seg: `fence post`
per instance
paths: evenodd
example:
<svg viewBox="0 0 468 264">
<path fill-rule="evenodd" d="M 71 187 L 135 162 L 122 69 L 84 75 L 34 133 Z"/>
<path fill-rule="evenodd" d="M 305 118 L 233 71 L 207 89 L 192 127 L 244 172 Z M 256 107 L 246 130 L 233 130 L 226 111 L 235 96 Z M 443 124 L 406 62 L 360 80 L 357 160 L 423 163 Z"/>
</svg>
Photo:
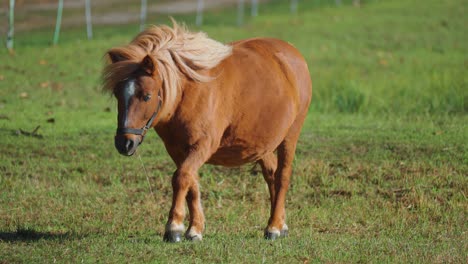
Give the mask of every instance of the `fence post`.
<svg viewBox="0 0 468 264">
<path fill-rule="evenodd" d="M 251 16 L 254 17 L 258 16 L 258 0 L 251 0 Z"/>
<path fill-rule="evenodd" d="M 290 6 L 290 10 L 292 14 L 293 13 L 296 14 L 298 9 L 298 0 L 291 0 Z"/>
<path fill-rule="evenodd" d="M 202 0 L 198 0 L 197 5 L 196 23 L 196 26 L 201 26 L 203 22 L 203 17 L 204 1 Z"/>
<path fill-rule="evenodd" d="M 9 26 L 7 36 L 7 44 L 6 42 L 7 48 L 11 51 L 12 51 L 14 46 L 14 39 L 13 41 L 14 35 L 14 12 L 15 0 L 10 0 L 9 3 Z"/>
<path fill-rule="evenodd" d="M 85 13 L 86 17 L 87 31 L 87 35 L 88 39 L 92 39 L 93 35 L 92 26 L 91 5 L 90 0 L 86 0 L 85 3 Z"/>
<path fill-rule="evenodd" d="M 244 14 L 244 0 L 238 0 L 238 8 L 237 21 L 237 25 L 240 26 L 243 24 Z"/>
<path fill-rule="evenodd" d="M 141 4 L 140 21 L 140 31 L 142 31 L 144 30 L 147 16 L 147 0 L 141 0 Z"/>
<path fill-rule="evenodd" d="M 60 31 L 62 17 L 63 5 L 63 0 L 59 0 L 58 3 L 57 17 L 56 21 L 56 25 L 54 34 L 53 43 L 55 45 L 57 45 L 59 39 L 59 35 Z"/>
</svg>

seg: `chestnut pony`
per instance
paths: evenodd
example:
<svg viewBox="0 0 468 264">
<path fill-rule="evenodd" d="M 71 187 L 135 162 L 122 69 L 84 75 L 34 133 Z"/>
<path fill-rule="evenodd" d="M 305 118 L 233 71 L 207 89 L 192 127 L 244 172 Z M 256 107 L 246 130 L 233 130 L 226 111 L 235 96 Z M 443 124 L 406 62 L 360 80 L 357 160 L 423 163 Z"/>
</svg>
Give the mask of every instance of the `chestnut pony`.
<svg viewBox="0 0 468 264">
<path fill-rule="evenodd" d="M 264 238 L 273 239 L 287 235 L 288 228 L 285 222 L 285 198 L 290 180 L 297 141 L 311 100 L 312 86 L 307 64 L 297 49 L 284 41 L 268 38 L 257 38 L 242 40 L 225 45 L 207 37 L 205 33 L 194 33 L 174 22 L 173 27 L 163 26 L 153 26 L 141 33 L 128 45 L 110 49 L 106 54 L 109 61 L 103 72 L 103 89 L 113 93 L 118 100 L 118 126 L 115 138 L 115 146 L 121 154 L 131 156 L 142 142 L 148 128 L 154 128 L 162 140 L 168 153 L 177 167 L 172 177 L 173 197 L 164 236 L 164 241 L 179 242 L 185 230 L 185 239 L 201 241 L 205 223 L 198 180 L 198 170 L 205 163 L 227 166 L 239 166 L 243 164 L 256 162 L 260 164 L 270 192 L 271 212 Z M 183 223 L 185 215 L 185 201 L 187 201 L 189 212 L 189 226 L 186 232 Z"/>
</svg>

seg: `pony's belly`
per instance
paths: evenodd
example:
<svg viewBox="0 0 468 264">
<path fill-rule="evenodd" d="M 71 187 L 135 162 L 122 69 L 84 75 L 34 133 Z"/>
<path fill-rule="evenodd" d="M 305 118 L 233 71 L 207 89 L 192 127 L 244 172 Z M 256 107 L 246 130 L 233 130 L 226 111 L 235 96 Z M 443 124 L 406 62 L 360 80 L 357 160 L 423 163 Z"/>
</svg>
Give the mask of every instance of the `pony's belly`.
<svg viewBox="0 0 468 264">
<path fill-rule="evenodd" d="M 264 156 L 268 151 L 264 151 L 252 148 L 246 148 L 242 146 L 230 146 L 228 147 L 222 147 L 217 150 L 210 158 L 207 163 L 216 165 L 220 165 L 229 167 L 233 167 L 240 166 L 244 164 L 254 162 L 258 160 Z"/>
<path fill-rule="evenodd" d="M 293 119 L 288 116 L 281 116 L 281 114 L 276 114 L 273 123 L 266 116 L 262 116 L 254 122 L 249 123 L 243 122 L 231 127 L 224 131 L 220 146 L 207 162 L 211 164 L 233 167 L 257 161 L 265 156 L 266 154 L 274 152 L 278 146 L 283 140 L 288 131 Z M 271 111 L 259 111 L 262 113 L 267 112 L 271 113 Z"/>
</svg>

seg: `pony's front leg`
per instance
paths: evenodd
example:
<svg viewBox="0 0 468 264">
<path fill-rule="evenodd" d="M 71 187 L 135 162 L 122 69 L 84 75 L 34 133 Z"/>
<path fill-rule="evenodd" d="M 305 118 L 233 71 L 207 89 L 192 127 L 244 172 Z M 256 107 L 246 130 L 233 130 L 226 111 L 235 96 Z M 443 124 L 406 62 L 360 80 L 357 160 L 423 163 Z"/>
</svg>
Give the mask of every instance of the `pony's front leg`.
<svg viewBox="0 0 468 264">
<path fill-rule="evenodd" d="M 201 197 L 199 189 L 198 178 L 197 176 L 197 181 L 190 187 L 186 198 L 189 210 L 190 218 L 190 224 L 184 236 L 189 240 L 194 241 L 202 241 L 202 233 L 204 229 L 204 224 L 205 220 L 203 210 L 201 204 Z"/>
<path fill-rule="evenodd" d="M 199 189 L 197 170 L 202 166 L 209 156 L 209 152 L 206 150 L 201 150 L 199 145 L 187 158 L 178 168 L 174 174 L 172 179 L 173 195 L 172 206 L 169 214 L 169 218 L 165 228 L 164 241 L 169 242 L 180 242 L 184 233 L 184 226 L 183 222 L 185 217 L 185 200 L 187 200 L 190 216 L 190 222 L 189 227 L 185 233 L 185 237 L 190 240 L 195 241 L 202 240 L 202 233 L 204 229 L 204 217 L 203 210 L 201 206 L 201 199 Z"/>
<path fill-rule="evenodd" d="M 197 241 L 202 240 L 202 235 L 204 224 L 204 215 L 202 210 L 199 190 L 198 185 L 198 178 L 197 174 L 179 168 L 174 174 L 172 181 L 173 191 L 173 200 L 164 236 L 164 241 L 169 242 L 180 242 L 185 230 L 183 222 L 185 215 L 185 200 L 187 199 L 190 216 L 190 223 L 189 228 L 185 234 L 186 238 L 193 241 Z"/>
<path fill-rule="evenodd" d="M 165 228 L 164 241 L 169 242 L 180 242 L 185 229 L 183 222 L 185 215 L 185 198 L 187 195 L 190 186 L 193 180 L 193 176 L 189 173 L 182 171 L 179 169 L 173 174 L 172 181 L 173 193 L 172 206 L 169 214 L 169 218 Z"/>
</svg>

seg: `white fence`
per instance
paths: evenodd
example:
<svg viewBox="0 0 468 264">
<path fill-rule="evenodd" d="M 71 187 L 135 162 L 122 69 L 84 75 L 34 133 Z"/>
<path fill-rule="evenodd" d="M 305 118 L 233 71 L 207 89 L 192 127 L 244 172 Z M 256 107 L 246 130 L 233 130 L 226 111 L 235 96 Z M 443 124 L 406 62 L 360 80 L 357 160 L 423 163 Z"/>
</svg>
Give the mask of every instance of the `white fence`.
<svg viewBox="0 0 468 264">
<path fill-rule="evenodd" d="M 250 16 L 254 17 L 259 15 L 259 0 L 225 0 L 221 1 L 207 0 L 195 0 L 189 1 L 182 1 L 186 5 L 195 4 L 195 8 L 192 12 L 196 12 L 195 23 L 199 27 L 203 24 L 203 16 L 205 9 L 208 9 L 207 4 L 220 3 L 220 2 L 237 4 L 237 25 L 240 26 L 244 24 L 246 8 L 250 7 Z M 14 47 L 15 0 L 9 0 L 8 11 L 8 25 L 6 47 L 11 51 Z M 88 40 L 93 38 L 93 21 L 91 0 L 85 0 L 83 1 L 75 1 L 73 5 L 80 4 L 84 5 L 87 36 Z M 54 45 L 58 44 L 59 40 L 62 23 L 62 18 L 64 6 L 64 0 L 58 0 L 57 3 L 55 25 L 53 40 Z M 144 29 L 146 23 L 148 11 L 148 0 L 141 0 L 140 17 L 140 30 Z M 300 0 L 283 0 L 290 2 L 290 11 L 293 15 L 298 12 L 299 4 Z M 330 1 L 334 1 L 336 5 L 342 5 L 342 0 L 327 0 Z M 355 4 L 359 4 L 361 0 L 353 0 Z M 170 3 L 178 3 L 178 1 L 173 1 Z M 304 1 L 315 1 L 313 0 L 301 0 Z M 263 2 L 267 2 L 269 0 L 263 0 Z"/>
</svg>

